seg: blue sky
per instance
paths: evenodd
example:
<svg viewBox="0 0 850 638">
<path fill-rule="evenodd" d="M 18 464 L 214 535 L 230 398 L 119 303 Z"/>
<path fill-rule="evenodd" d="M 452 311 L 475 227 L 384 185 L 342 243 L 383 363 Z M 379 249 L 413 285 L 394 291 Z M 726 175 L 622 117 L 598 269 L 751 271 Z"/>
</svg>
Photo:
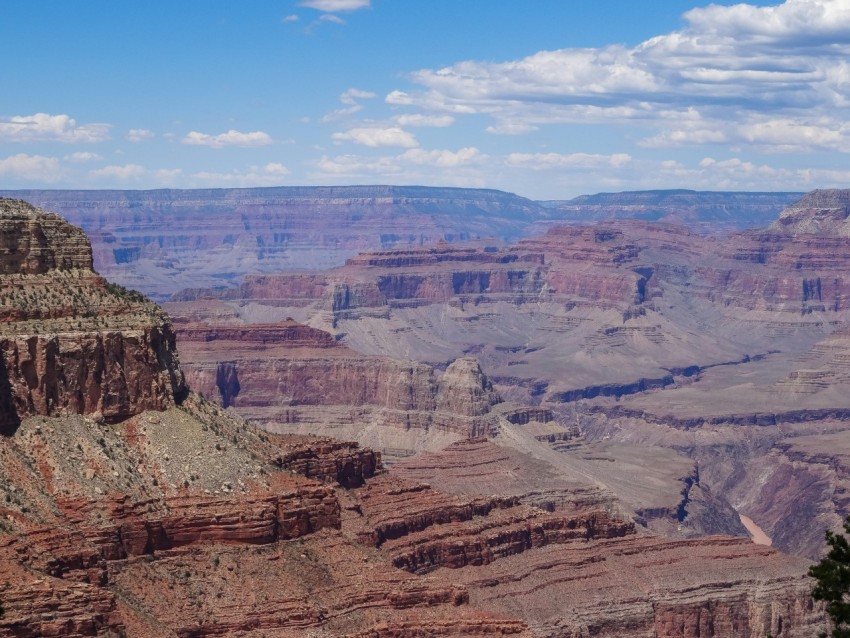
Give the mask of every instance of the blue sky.
<svg viewBox="0 0 850 638">
<path fill-rule="evenodd" d="M 178 188 L 329 184 L 418 184 L 500 188 L 533 198 L 567 198 L 584 193 L 638 189 L 789 190 L 850 186 L 850 0 L 793 0 L 747 4 L 618 0 L 285 0 L 148 2 L 4 0 L 0 28 L 0 188 Z"/>
</svg>

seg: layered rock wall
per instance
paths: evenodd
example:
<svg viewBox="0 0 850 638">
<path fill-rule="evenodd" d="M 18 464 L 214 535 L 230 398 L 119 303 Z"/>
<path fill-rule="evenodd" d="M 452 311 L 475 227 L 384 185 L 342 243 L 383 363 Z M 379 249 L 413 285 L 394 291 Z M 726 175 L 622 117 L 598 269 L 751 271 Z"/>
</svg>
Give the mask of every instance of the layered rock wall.
<svg viewBox="0 0 850 638">
<path fill-rule="evenodd" d="M 95 414 L 113 423 L 148 409 L 164 409 L 180 400 L 187 390 L 177 360 L 175 337 L 170 322 L 158 308 L 138 294 L 106 283 L 91 270 L 91 249 L 82 231 L 58 217 L 16 200 L 0 200 L 0 224 L 4 227 L 0 266 L 0 404 L 5 408 L 0 419 L 0 428 L 9 432 L 27 415 L 54 415 L 62 413 Z"/>
</svg>

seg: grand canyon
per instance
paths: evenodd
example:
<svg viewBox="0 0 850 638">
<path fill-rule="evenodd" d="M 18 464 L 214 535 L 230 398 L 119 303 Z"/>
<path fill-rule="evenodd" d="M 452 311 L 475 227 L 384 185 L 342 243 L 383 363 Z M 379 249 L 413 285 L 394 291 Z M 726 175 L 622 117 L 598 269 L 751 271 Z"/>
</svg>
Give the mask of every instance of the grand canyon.
<svg viewBox="0 0 850 638">
<path fill-rule="evenodd" d="M 226 278 L 195 268 L 229 230 L 193 223 L 181 240 L 156 220 L 163 193 L 51 193 L 55 206 L 90 234 L 21 199 L 0 199 L 1 407 L 0 495 L 1 636 L 486 636 L 810 636 L 825 628 L 824 607 L 812 600 L 808 567 L 824 553 L 824 530 L 836 530 L 850 511 L 847 301 L 850 285 L 845 279 L 850 190 L 777 195 L 704 193 L 651 194 L 651 202 L 674 202 L 647 215 L 646 193 L 598 197 L 589 219 L 577 221 L 564 207 L 490 191 L 397 188 L 389 201 L 340 202 L 338 190 L 313 192 L 315 208 L 328 196 L 332 219 L 351 208 L 337 242 L 299 269 L 283 268 L 303 251 L 312 228 L 289 228 L 267 269 L 242 271 L 225 259 L 214 260 Z M 252 213 L 250 254 L 283 224 L 288 204 L 278 213 Z M 381 227 L 389 217 L 402 227 L 435 229 L 389 242 Z M 97 274 L 95 266 L 128 283 L 144 280 L 161 304 Z M 481 228 L 485 205 L 499 208 L 506 225 Z M 269 202 L 281 194 L 253 189 L 226 197 Z M 775 208 L 772 222 L 758 229 L 746 222 L 768 205 Z M 167 195 L 203 210 L 204 191 Z M 149 267 L 176 275 L 168 287 L 147 279 Z M 446 201 L 470 213 L 444 225 Z M 726 206 L 723 220 L 697 212 Z M 95 199 L 115 208 L 91 213 Z M 125 202 L 145 202 L 130 217 Z"/>
</svg>

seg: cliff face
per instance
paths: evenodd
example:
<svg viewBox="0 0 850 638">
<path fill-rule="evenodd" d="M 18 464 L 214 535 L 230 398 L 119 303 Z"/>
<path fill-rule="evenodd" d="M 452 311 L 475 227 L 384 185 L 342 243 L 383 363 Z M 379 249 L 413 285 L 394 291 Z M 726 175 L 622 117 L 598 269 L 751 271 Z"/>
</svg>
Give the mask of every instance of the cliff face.
<svg viewBox="0 0 850 638">
<path fill-rule="evenodd" d="M 774 221 L 778 212 L 788 205 L 799 199 L 802 193 L 786 192 L 751 193 L 745 192 L 703 192 L 687 190 L 659 190 L 586 195 L 577 197 L 572 200 L 541 202 L 556 213 L 561 218 L 576 221 L 598 221 L 616 218 L 632 218 L 653 221 L 677 221 L 692 224 L 704 224 L 707 230 L 720 228 L 735 229 L 758 228 Z"/>
<path fill-rule="evenodd" d="M 850 216 L 850 190 L 829 189 L 810 192 L 798 201 L 784 209 L 777 220 L 770 227 L 782 233 L 795 234 L 815 234 L 834 237 L 850 237 L 850 224 L 848 220 Z"/>
<path fill-rule="evenodd" d="M 41 274 L 53 270 L 69 270 L 73 269 L 92 270 L 91 248 L 87 239 L 81 229 L 71 226 L 57 215 L 40 210 L 21 200 L 3 200 L 3 214 L 0 220 L 0 274 Z"/>
<path fill-rule="evenodd" d="M 224 317 L 213 324 L 200 322 L 198 316 L 176 318 L 178 340 L 187 379 L 192 388 L 225 407 L 230 407 L 271 431 L 303 434 L 316 433 L 354 439 L 370 445 L 376 441 L 362 435 L 367 423 L 379 440 L 385 427 L 399 432 L 384 435 L 393 439 L 391 458 L 428 438 L 436 446 L 457 438 L 493 434 L 498 430 L 499 416 L 490 409 L 502 401 L 474 359 L 461 357 L 441 375 L 427 364 L 358 353 L 337 342 L 329 333 L 289 320 L 276 324 L 237 324 Z M 215 316 L 217 305 L 209 303 L 203 316 Z M 179 304 L 171 307 L 179 313 Z"/>
<path fill-rule="evenodd" d="M 0 200 L 0 224 L 3 228 L 3 248 L 0 254 L 0 393 L 0 403 L 4 408 L 0 424 L 7 431 L 29 415 L 54 415 L 62 413 L 93 414 L 113 423 L 148 409 L 164 409 L 178 401 L 187 391 L 178 365 L 175 340 L 169 319 L 155 305 L 138 295 L 108 284 L 91 269 L 91 249 L 82 231 L 58 217 L 15 200 Z"/>
<path fill-rule="evenodd" d="M 245 273 L 325 268 L 341 264 L 346 258 L 363 250 L 400 246 L 417 246 L 442 240 L 461 241 L 483 237 L 517 239 L 529 223 L 548 216 L 547 210 L 530 200 L 500 191 L 471 189 L 377 186 L 309 187 L 202 190 L 114 191 L 22 191 L 11 194 L 57 212 L 84 229 L 93 240 L 95 268 L 110 279 L 160 299 L 183 288 L 237 283 Z"/>
</svg>

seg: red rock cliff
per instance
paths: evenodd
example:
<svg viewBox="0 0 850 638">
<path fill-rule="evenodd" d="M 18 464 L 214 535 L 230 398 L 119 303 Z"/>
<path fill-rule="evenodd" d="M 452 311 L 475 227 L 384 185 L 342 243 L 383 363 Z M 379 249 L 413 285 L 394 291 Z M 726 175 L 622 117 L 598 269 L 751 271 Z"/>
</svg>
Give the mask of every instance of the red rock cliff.
<svg viewBox="0 0 850 638">
<path fill-rule="evenodd" d="M 164 409 L 178 401 L 187 391 L 177 360 L 175 337 L 170 322 L 160 309 L 137 293 L 107 283 L 91 270 L 91 249 L 82 231 L 56 216 L 37 209 L 21 201 L 0 199 L 0 225 L 3 231 L 0 249 L 0 368 L 0 427 L 8 431 L 28 415 L 54 415 L 62 413 L 95 414 L 109 421 L 116 422 L 147 409 Z"/>
</svg>

